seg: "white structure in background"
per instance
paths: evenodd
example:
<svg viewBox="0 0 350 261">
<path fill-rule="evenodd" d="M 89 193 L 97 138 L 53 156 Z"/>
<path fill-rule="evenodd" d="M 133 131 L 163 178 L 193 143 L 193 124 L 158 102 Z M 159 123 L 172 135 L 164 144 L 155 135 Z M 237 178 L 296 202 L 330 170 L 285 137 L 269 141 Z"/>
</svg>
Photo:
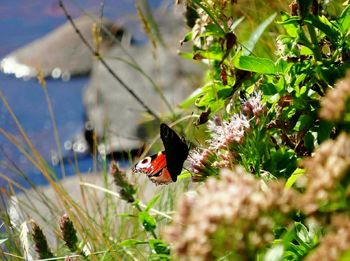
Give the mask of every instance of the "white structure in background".
<svg viewBox="0 0 350 261">
<path fill-rule="evenodd" d="M 11 56 L 10 56 L 3 58 L 0 63 L 0 67 L 1 71 L 7 74 L 13 74 L 18 78 L 29 78 L 35 76 L 37 72 L 32 68 L 26 65 L 19 62 L 18 62 L 16 58 Z"/>
</svg>

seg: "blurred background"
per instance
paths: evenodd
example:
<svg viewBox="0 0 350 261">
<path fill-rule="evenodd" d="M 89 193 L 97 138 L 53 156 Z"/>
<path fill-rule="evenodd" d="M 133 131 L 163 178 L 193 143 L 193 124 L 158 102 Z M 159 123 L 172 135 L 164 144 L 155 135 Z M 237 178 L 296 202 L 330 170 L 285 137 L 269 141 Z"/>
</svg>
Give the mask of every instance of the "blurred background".
<svg viewBox="0 0 350 261">
<path fill-rule="evenodd" d="M 138 149 L 149 142 L 147 132 L 140 124 L 145 117 L 145 110 L 107 71 L 91 54 L 73 30 L 57 0 L 49 0 L 45 2 L 16 0 L 0 6 L 0 33 L 4 36 L 0 42 L 0 90 L 3 99 L 0 103 L 0 127 L 2 131 L 0 138 L 0 187 L 5 187 L 7 177 L 13 179 L 28 188 L 28 180 L 36 185 L 47 184 L 46 179 L 19 149 L 32 153 L 32 148 L 28 147 L 7 107 L 11 108 L 33 145 L 59 178 L 77 173 L 97 172 L 105 155 L 113 155 L 123 167 L 130 165 L 130 154 L 118 154 L 119 152 L 138 153 Z M 205 68 L 192 60 L 186 60 L 178 55 L 178 50 L 186 50 L 186 44 L 181 47 L 180 42 L 188 30 L 183 14 L 184 10 L 174 10 L 174 1 L 150 0 L 131 1 L 127 0 L 101 1 L 64 0 L 70 15 L 76 19 L 76 24 L 92 46 L 96 47 L 92 31 L 94 24 L 102 27 L 100 52 L 111 67 L 155 113 L 169 121 L 179 118 L 178 105 L 196 88 L 200 86 Z M 245 21 L 237 32 L 238 39 L 243 42 L 258 25 L 277 10 L 287 10 L 287 4 L 273 1 L 242 1 L 238 1 L 237 8 L 233 11 L 237 17 L 244 17 Z M 262 36 L 255 52 L 256 56 L 273 57 L 277 29 L 272 25 L 269 33 Z M 45 76 L 47 89 L 40 85 L 37 78 L 38 70 Z M 91 157 L 92 143 L 97 143 L 95 157 Z M 269 12 L 256 16 L 258 10 L 266 9 L 268 4 Z M 188 110 L 188 115 L 194 112 Z"/>
<path fill-rule="evenodd" d="M 58 157 L 54 134 L 54 128 L 50 116 L 44 92 L 36 78 L 13 73 L 13 65 L 6 63 L 2 60 L 0 76 L 0 90 L 39 153 L 51 164 L 58 176 L 62 175 L 58 162 Z M 64 161 L 66 175 L 73 175 L 79 167 L 79 172 L 90 172 L 92 167 L 92 159 L 86 149 L 86 143 L 75 144 L 75 150 L 82 152 L 79 157 L 77 166 L 71 152 L 73 138 L 82 134 L 84 130 L 84 122 L 85 114 L 82 95 L 89 78 L 88 71 L 77 75 L 68 75 L 54 79 L 53 75 L 46 78 L 48 94 L 51 100 Z M 0 32 L 2 36 L 0 43 L 0 57 L 3 59 L 20 48 L 25 47 L 32 42 L 37 40 L 51 32 L 68 21 L 56 0 L 36 1 L 14 0 L 16 1 L 4 1 L 0 7 Z M 33 165 L 4 135 L 0 135 L 0 173 L 8 177 L 13 178 L 28 187 L 27 183 L 22 177 L 24 173 L 36 184 L 46 184 L 45 179 Z M 124 0 L 116 0 L 114 1 L 105 1 L 103 8 L 103 17 L 132 29 L 134 42 L 141 45 L 147 40 L 139 26 L 134 1 Z M 101 13 L 101 1 L 90 0 L 78 1 L 64 1 L 71 15 L 76 18 L 86 14 L 99 17 Z M 1 100 L 0 105 L 0 127 L 12 134 L 21 143 L 20 134 L 13 119 Z M 31 54 L 38 59 L 50 60 L 55 53 L 43 53 L 39 52 Z M 153 9 L 160 7 L 160 0 L 153 0 L 148 2 Z M 0 187 L 4 186 L 6 182 L 4 178 L 0 178 Z M 34 51 L 39 49 L 33 47 Z"/>
</svg>

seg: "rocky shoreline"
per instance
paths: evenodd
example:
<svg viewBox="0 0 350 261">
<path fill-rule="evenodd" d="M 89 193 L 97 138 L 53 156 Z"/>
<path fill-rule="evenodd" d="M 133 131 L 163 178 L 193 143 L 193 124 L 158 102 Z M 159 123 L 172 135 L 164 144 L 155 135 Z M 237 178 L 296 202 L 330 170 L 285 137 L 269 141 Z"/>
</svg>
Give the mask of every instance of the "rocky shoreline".
<svg viewBox="0 0 350 261">
<path fill-rule="evenodd" d="M 72 148 L 85 148 L 85 151 L 73 151 L 77 153 L 86 153 L 95 138 L 100 144 L 99 151 L 103 154 L 134 150 L 139 149 L 147 138 L 141 123 L 144 122 L 146 113 L 144 108 L 117 82 L 100 62 L 95 59 L 79 38 L 68 22 L 47 35 L 11 53 L 2 60 L 0 68 L 6 73 L 12 73 L 19 77 L 34 77 L 40 69 L 48 77 L 66 80 L 72 77 L 90 73 L 90 78 L 83 95 L 83 100 L 85 107 L 84 123 L 85 127 L 84 134 L 71 139 Z M 175 108 L 186 97 L 191 93 L 202 77 L 200 65 L 183 59 L 176 53 L 180 47 L 179 40 L 183 36 L 185 23 L 180 13 L 173 10 L 167 9 L 157 14 L 157 22 L 165 47 L 159 44 L 156 46 L 150 42 L 141 45 L 132 43 L 132 32 L 128 32 L 116 23 L 104 20 L 103 25 L 111 34 L 103 33 L 100 51 L 106 62 L 119 77 L 142 99 L 145 104 L 159 115 L 168 115 L 172 113 L 169 107 Z M 74 20 L 78 27 L 89 42 L 93 44 L 92 28 L 94 23 L 94 18 L 85 16 Z M 118 37 L 110 41 L 109 35 Z M 73 146 L 78 143 L 83 146 Z"/>
</svg>

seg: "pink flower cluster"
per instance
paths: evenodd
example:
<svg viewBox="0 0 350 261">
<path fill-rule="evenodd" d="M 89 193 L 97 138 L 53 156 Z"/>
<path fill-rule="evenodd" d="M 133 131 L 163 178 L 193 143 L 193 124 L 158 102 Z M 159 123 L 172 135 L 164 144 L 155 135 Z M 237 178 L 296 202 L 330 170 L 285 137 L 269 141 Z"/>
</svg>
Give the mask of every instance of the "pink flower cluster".
<svg viewBox="0 0 350 261">
<path fill-rule="evenodd" d="M 243 114 L 250 118 L 254 116 L 258 118 L 259 118 L 260 115 L 265 112 L 266 108 L 263 104 L 262 101 L 262 92 L 258 91 L 260 92 L 253 93 L 253 95 L 248 99 L 243 102 L 242 106 L 242 110 Z"/>
<path fill-rule="evenodd" d="M 200 181 L 205 179 L 206 177 L 218 174 L 218 169 L 223 168 L 229 168 L 234 165 L 237 154 L 233 146 L 238 145 L 242 143 L 247 132 L 252 128 L 251 123 L 251 119 L 256 119 L 255 123 L 258 123 L 259 118 L 266 110 L 266 109 L 262 102 L 262 92 L 254 92 L 247 100 L 243 101 L 241 113 L 236 113 L 227 119 L 222 120 L 218 117 L 213 118 L 212 120 L 208 121 L 207 127 L 211 137 L 207 141 L 209 145 L 209 148 L 204 150 L 194 150 L 190 152 L 189 161 L 191 165 L 192 172 L 194 173 L 194 181 Z"/>
<path fill-rule="evenodd" d="M 220 124 L 218 124 L 214 121 L 208 121 L 208 128 L 211 134 L 211 138 L 209 141 L 210 145 L 209 148 L 214 150 L 225 149 L 229 148 L 231 144 L 238 144 L 242 142 L 245 134 L 245 131 L 249 129 L 250 127 L 249 121 L 245 115 L 241 114 L 234 114 L 229 120 L 225 120 Z"/>
<path fill-rule="evenodd" d="M 275 220 L 271 212 L 288 213 L 292 210 L 296 198 L 294 190 L 284 190 L 284 184 L 276 181 L 272 182 L 267 185 L 247 173 L 241 167 L 236 167 L 233 172 L 228 170 L 223 170 L 220 175 L 220 179 L 210 178 L 198 190 L 197 194 L 187 194 L 180 200 L 177 212 L 172 223 L 165 232 L 165 237 L 171 244 L 176 254 L 180 257 L 189 260 L 215 260 L 219 256 L 223 256 L 227 250 L 234 252 L 243 257 L 249 257 L 250 252 L 265 245 L 274 239 L 273 230 L 275 223 L 280 221 Z M 215 245 L 215 237 L 220 234 L 221 245 Z"/>
<path fill-rule="evenodd" d="M 205 149 L 201 151 L 198 149 L 196 149 L 191 151 L 190 155 L 188 160 L 191 165 L 192 172 L 193 172 L 192 176 L 192 180 L 196 182 L 199 181 L 203 181 L 206 177 L 210 176 L 215 175 L 217 174 L 217 170 L 213 168 L 212 169 L 212 164 L 216 161 L 217 157 L 211 150 Z"/>
</svg>

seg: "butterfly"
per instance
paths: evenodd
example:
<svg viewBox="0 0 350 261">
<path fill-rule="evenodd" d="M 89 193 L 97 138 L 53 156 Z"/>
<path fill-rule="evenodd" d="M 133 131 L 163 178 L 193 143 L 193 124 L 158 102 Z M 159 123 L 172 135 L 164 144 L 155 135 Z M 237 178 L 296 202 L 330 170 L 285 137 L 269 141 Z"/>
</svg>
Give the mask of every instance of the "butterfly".
<svg viewBox="0 0 350 261">
<path fill-rule="evenodd" d="M 160 136 L 164 146 L 165 150 L 161 151 L 154 155 L 146 157 L 138 162 L 132 169 L 134 173 L 144 173 L 149 177 L 151 181 L 157 184 L 167 184 L 172 182 L 176 182 L 178 176 L 181 172 L 183 167 L 184 161 L 188 158 L 189 149 L 185 141 L 179 137 L 177 133 L 163 122 L 160 126 Z"/>
</svg>

